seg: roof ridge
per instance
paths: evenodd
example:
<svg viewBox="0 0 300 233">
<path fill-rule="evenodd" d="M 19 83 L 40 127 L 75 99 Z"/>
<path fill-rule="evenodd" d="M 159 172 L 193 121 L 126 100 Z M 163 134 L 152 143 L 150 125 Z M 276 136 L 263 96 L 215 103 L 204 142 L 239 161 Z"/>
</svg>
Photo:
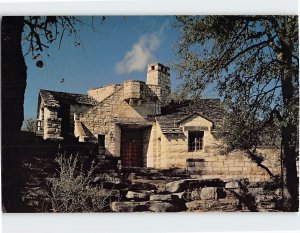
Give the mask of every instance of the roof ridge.
<svg viewBox="0 0 300 233">
<path fill-rule="evenodd" d="M 79 93 L 68 92 L 58 91 L 44 89 L 40 89 L 40 91 L 53 92 L 58 93 L 69 94 L 78 95 L 82 95 L 89 96 L 87 94 Z"/>
</svg>

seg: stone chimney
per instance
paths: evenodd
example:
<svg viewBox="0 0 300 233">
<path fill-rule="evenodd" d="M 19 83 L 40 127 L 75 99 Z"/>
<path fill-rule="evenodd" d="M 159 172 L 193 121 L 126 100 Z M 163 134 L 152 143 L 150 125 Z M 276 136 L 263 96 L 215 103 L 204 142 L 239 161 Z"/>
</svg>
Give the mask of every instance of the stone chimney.
<svg viewBox="0 0 300 233">
<path fill-rule="evenodd" d="M 159 91 L 158 96 L 163 106 L 167 105 L 167 98 L 170 93 L 171 93 L 170 74 L 170 68 L 159 63 L 155 63 L 153 64 L 149 64 L 147 68 L 147 77 L 146 84 L 152 89 L 154 89 L 154 86 L 158 86 Z"/>
</svg>

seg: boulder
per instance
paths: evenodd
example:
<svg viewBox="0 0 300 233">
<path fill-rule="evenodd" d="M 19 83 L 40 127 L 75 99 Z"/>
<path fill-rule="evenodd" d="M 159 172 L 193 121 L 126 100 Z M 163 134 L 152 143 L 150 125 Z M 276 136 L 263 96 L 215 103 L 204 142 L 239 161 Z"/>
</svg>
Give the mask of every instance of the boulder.
<svg viewBox="0 0 300 233">
<path fill-rule="evenodd" d="M 193 190 L 191 193 L 190 198 L 193 200 L 199 200 L 200 198 L 201 190 Z"/>
<path fill-rule="evenodd" d="M 176 212 L 180 211 L 180 208 L 178 206 L 171 204 L 167 202 L 157 201 L 152 201 L 154 202 L 150 202 L 149 210 L 155 212 Z"/>
<path fill-rule="evenodd" d="M 151 193 L 151 191 L 143 190 L 138 192 L 132 191 L 128 191 L 126 195 L 127 200 L 128 199 L 141 200 L 149 200 L 149 197 Z"/>
<path fill-rule="evenodd" d="M 217 201 L 213 200 L 208 201 L 206 200 L 193 200 L 195 201 L 188 202 L 187 201 L 186 206 L 189 212 L 190 211 L 204 211 L 202 212 L 210 210 L 213 205 L 217 205 Z"/>
<path fill-rule="evenodd" d="M 170 194 L 155 194 L 150 196 L 150 201 L 172 201 L 172 195 Z"/>
<path fill-rule="evenodd" d="M 167 202 L 159 201 L 150 201 L 136 202 L 130 201 L 132 202 L 112 202 L 110 206 L 111 206 L 112 211 L 117 212 L 146 212 L 150 211 L 155 212 L 175 212 L 183 210 L 187 209 L 185 208 L 187 207 L 178 206 Z"/>
<path fill-rule="evenodd" d="M 228 182 L 227 184 L 226 182 L 225 188 L 228 189 L 235 189 L 239 188 L 239 183 L 237 182 Z"/>
<path fill-rule="evenodd" d="M 218 179 L 184 179 L 182 180 L 181 180 L 170 182 L 166 184 L 166 191 L 170 192 L 172 193 L 185 191 L 185 190 L 193 188 L 212 187 L 224 187 L 224 183 L 222 180 Z"/>
<path fill-rule="evenodd" d="M 157 190 L 157 187 L 155 185 L 148 183 L 144 182 L 146 183 L 142 182 L 134 182 L 130 187 L 131 190 Z"/>
<path fill-rule="evenodd" d="M 93 181 L 93 183 L 112 182 L 110 183 L 118 184 L 122 183 L 122 180 L 120 178 L 112 176 L 107 175 L 105 176 L 96 176 Z"/>
<path fill-rule="evenodd" d="M 212 211 L 225 212 L 239 211 L 240 209 L 239 200 L 237 199 L 222 199 L 218 200 L 196 200 L 189 202 L 186 203 L 186 206 L 189 212 L 195 212 L 193 211 L 204 212 L 208 212 Z"/>
<path fill-rule="evenodd" d="M 112 202 L 110 206 L 111 206 L 112 211 L 117 212 L 143 212 L 148 211 L 150 205 L 149 202 Z"/>
<path fill-rule="evenodd" d="M 217 198 L 217 188 L 213 187 L 206 187 L 201 189 L 200 199 L 203 200 L 212 200 Z"/>
</svg>

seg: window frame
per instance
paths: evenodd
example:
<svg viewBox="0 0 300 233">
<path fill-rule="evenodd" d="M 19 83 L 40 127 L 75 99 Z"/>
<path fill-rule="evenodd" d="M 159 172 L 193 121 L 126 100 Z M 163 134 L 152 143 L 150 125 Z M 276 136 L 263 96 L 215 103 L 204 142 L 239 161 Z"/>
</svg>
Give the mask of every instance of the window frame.
<svg viewBox="0 0 300 233">
<path fill-rule="evenodd" d="M 204 148 L 204 131 L 196 130 L 191 130 L 193 131 L 188 131 L 188 152 L 193 152 L 202 151 Z"/>
</svg>

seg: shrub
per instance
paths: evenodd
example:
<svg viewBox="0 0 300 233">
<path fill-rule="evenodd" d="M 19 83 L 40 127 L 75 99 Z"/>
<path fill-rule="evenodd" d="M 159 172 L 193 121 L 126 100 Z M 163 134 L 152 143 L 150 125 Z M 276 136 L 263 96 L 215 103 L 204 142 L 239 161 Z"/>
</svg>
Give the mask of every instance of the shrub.
<svg viewBox="0 0 300 233">
<path fill-rule="evenodd" d="M 89 169 L 85 172 L 83 169 L 83 165 L 79 166 L 78 156 L 72 156 L 68 157 L 61 155 L 54 160 L 58 165 L 58 177 L 49 179 L 50 183 L 50 198 L 52 207 L 51 211 L 56 212 L 100 212 L 107 211 L 109 207 L 110 197 L 110 192 L 104 189 L 103 188 L 102 184 L 95 186 L 92 185 L 93 178 L 92 176 L 94 172 L 98 165 L 95 166 L 95 162 L 93 161 Z"/>
</svg>

